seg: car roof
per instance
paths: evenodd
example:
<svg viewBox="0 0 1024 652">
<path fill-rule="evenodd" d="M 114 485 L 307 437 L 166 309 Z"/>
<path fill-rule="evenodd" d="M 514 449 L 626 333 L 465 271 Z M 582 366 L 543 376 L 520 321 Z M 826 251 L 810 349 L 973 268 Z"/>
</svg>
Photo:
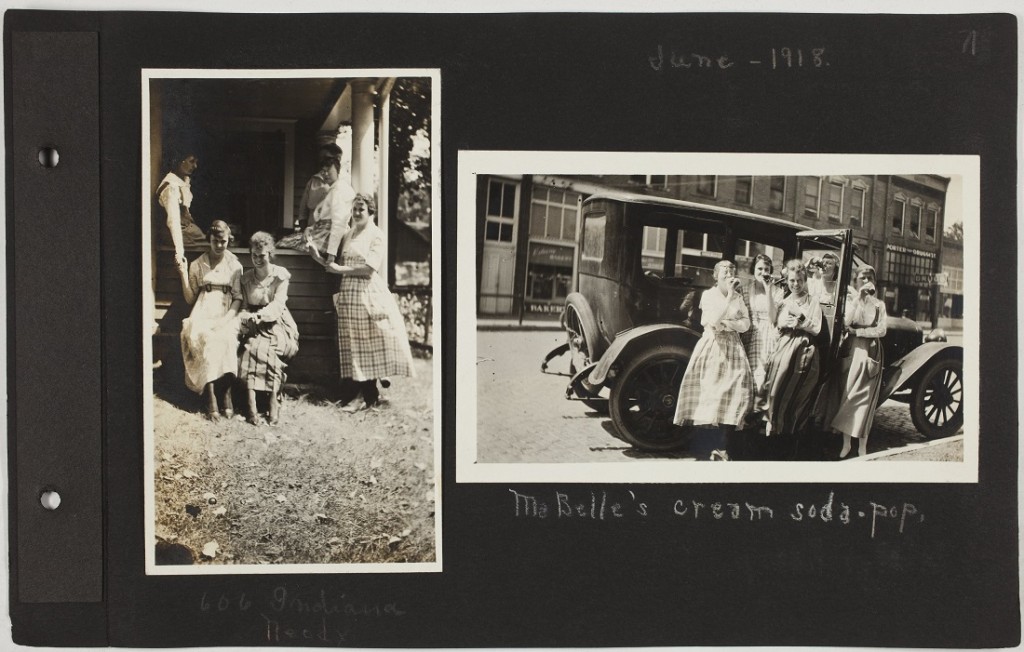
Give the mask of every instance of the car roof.
<svg viewBox="0 0 1024 652">
<path fill-rule="evenodd" d="M 741 210 L 682 200 L 656 196 L 636 194 L 627 192 L 613 192 L 605 191 L 588 197 L 584 203 L 600 200 L 607 200 L 637 204 L 643 204 L 656 207 L 675 209 L 684 209 L 722 215 L 726 215 L 744 220 L 783 227 L 793 231 L 806 230 L 805 226 L 786 220 L 767 216 Z"/>
</svg>

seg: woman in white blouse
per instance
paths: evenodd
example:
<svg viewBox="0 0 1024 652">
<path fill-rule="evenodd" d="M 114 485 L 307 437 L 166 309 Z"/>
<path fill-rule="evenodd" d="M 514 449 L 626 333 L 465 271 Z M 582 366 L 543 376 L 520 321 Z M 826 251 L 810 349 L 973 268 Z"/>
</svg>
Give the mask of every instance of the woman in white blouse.
<svg viewBox="0 0 1024 652">
<path fill-rule="evenodd" d="M 884 302 L 877 298 L 875 287 L 875 271 L 870 265 L 863 265 L 857 271 L 846 305 L 844 322 L 848 332 L 841 365 L 826 387 L 823 413 L 826 427 L 842 434 L 844 439 L 839 458 L 845 458 L 851 451 L 853 437 L 858 439 L 858 455 L 866 455 L 867 444 L 880 389 L 883 364 L 883 350 L 881 338 L 886 334 L 887 316 Z"/>
<path fill-rule="evenodd" d="M 728 449 L 732 443 L 737 426 L 742 424 L 750 408 L 753 388 L 750 366 L 739 335 L 750 328 L 749 312 L 739 291 L 740 283 L 734 262 L 722 260 L 716 264 L 713 272 L 716 285 L 703 292 L 700 301 L 703 335 L 694 348 L 693 355 L 682 379 L 673 422 L 679 425 L 717 426 L 717 434 L 710 458 L 715 461 L 730 461 Z"/>
</svg>

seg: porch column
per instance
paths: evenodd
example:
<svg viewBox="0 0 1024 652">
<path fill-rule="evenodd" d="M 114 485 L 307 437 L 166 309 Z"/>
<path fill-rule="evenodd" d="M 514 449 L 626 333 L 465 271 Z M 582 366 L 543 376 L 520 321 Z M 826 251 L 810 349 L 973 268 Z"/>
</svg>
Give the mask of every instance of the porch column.
<svg viewBox="0 0 1024 652">
<path fill-rule="evenodd" d="M 365 79 L 358 79 L 351 82 L 352 94 L 352 184 L 356 192 L 372 194 L 376 194 L 374 179 L 374 113 L 375 85 L 373 80 Z"/>
</svg>

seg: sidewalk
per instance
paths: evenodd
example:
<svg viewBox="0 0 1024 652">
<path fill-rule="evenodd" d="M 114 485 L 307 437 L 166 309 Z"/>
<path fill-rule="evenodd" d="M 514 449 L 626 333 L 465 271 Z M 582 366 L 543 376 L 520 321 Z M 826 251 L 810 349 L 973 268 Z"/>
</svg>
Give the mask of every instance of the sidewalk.
<svg viewBox="0 0 1024 652">
<path fill-rule="evenodd" d="M 484 331 L 561 331 L 562 327 L 559 319 L 524 319 L 520 322 L 519 318 L 477 318 L 477 330 Z"/>
</svg>

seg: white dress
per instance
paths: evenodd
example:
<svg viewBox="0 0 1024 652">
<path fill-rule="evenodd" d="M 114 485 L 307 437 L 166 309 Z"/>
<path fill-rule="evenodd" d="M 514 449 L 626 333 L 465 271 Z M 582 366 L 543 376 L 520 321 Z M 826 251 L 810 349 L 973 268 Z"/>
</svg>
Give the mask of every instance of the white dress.
<svg viewBox="0 0 1024 652">
<path fill-rule="evenodd" d="M 196 298 L 190 316 L 182 321 L 181 340 L 186 384 L 190 390 L 201 394 L 205 385 L 225 375 L 235 375 L 238 369 L 238 345 L 239 323 L 237 318 L 224 320 L 233 302 L 242 300 L 241 279 L 243 268 L 235 255 L 226 250 L 221 261 L 215 266 L 211 266 L 208 252 L 191 263 L 187 280 Z"/>
</svg>

